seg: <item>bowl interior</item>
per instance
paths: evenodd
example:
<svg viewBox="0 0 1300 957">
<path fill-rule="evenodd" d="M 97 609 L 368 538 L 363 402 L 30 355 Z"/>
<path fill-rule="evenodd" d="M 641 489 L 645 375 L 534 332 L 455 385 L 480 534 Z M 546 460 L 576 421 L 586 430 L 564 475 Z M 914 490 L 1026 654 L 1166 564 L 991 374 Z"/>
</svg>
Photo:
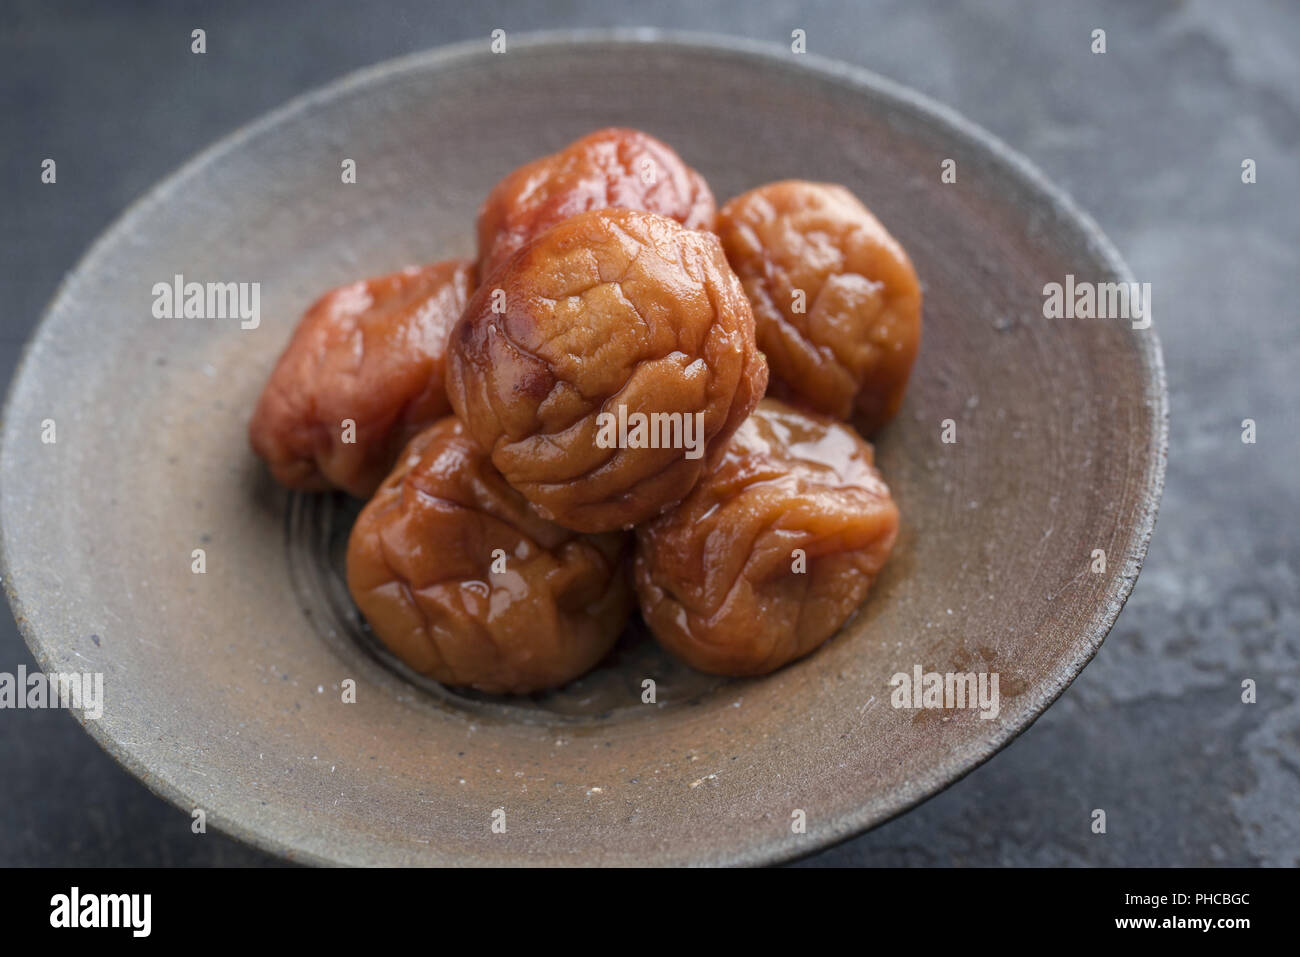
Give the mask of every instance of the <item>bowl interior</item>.
<svg viewBox="0 0 1300 957">
<path fill-rule="evenodd" d="M 218 145 L 145 197 L 93 248 L 54 301 L 14 384 L 4 424 L 3 531 L 6 589 L 42 667 L 105 673 L 104 715 L 87 729 L 154 789 L 232 833 L 301 860 L 352 863 L 748 863 L 796 856 L 885 819 L 949 783 L 1002 746 L 1054 699 L 1096 650 L 1135 579 L 1154 515 L 1163 455 L 1163 387 L 1155 336 L 1121 321 L 1044 319 L 1044 283 L 1129 278 L 1103 238 L 1032 171 L 964 122 L 864 73 L 741 45 L 611 36 L 512 42 L 505 56 L 476 43 L 395 61 L 308 96 Z M 707 177 L 720 201 L 768 180 L 796 177 L 844 183 L 864 201 L 908 249 L 926 289 L 924 341 L 903 412 L 878 438 L 878 463 L 904 514 L 899 546 L 863 610 L 818 653 L 760 681 L 724 681 L 690 673 L 632 634 L 596 674 L 557 694 L 510 702 L 456 694 L 410 680 L 365 641 L 337 578 L 337 550 L 353 511 L 340 498 L 291 496 L 273 484 L 247 448 L 246 421 L 271 365 L 305 306 L 325 288 L 404 265 L 471 253 L 476 205 L 501 174 L 598 126 L 636 125 L 666 140 Z M 181 274 L 187 281 L 260 282 L 262 322 L 154 318 L 152 286 Z M 922 670 L 998 673 L 1001 711 L 893 709 L 890 676 Z M 941 182 L 943 160 L 956 160 L 956 183 Z M 656 679 L 656 702 L 642 702 L 643 679 Z M 343 160 L 356 161 L 356 183 L 341 182 Z M 42 442 L 44 420 L 54 419 L 57 442 Z M 806 834 L 790 828 L 795 810 L 806 812 Z M 193 573 L 193 550 L 202 548 L 207 572 Z M 1093 572 L 1095 549 L 1106 552 L 1106 571 Z M 504 809 L 505 833 L 492 830 L 495 810 Z"/>
</svg>

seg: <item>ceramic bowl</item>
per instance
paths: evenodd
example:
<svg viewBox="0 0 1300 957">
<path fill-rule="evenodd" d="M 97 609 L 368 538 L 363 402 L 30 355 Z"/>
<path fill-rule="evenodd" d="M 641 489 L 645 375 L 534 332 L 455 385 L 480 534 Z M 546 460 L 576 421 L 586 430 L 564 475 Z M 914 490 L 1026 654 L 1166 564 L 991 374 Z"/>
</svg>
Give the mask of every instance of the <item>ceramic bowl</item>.
<svg viewBox="0 0 1300 957">
<path fill-rule="evenodd" d="M 1094 655 L 1134 584 L 1154 521 L 1164 467 L 1166 402 L 1156 334 L 1120 320 L 1045 319 L 1043 286 L 1056 281 L 1129 281 L 1128 270 L 1094 224 L 1019 156 L 953 112 L 865 71 L 750 43 L 633 31 L 511 37 L 504 55 L 477 41 L 384 63 L 302 97 L 208 149 L 137 202 L 93 247 L 62 286 L 28 348 L 12 387 L 3 423 L 3 583 L 24 636 L 44 669 L 104 673 L 103 716 L 75 715 L 100 744 L 154 791 L 236 837 L 301 862 L 360 864 L 749 864 L 794 858 L 864 830 L 934 794 L 995 753 L 1041 714 Z M 674 664 L 636 627 L 593 674 L 549 695 L 509 700 L 452 692 L 409 675 L 368 637 L 342 585 L 342 548 L 356 507 L 341 497 L 293 495 L 274 485 L 247 445 L 246 423 L 267 374 L 303 309 L 324 289 L 404 265 L 471 253 L 475 208 L 500 175 L 599 126 L 638 126 L 665 140 L 706 176 L 719 199 L 788 176 L 846 184 L 907 248 L 926 289 L 923 344 L 902 414 L 878 437 L 878 462 L 902 509 L 903 528 L 893 557 L 861 612 L 817 653 L 761 680 L 719 680 Z M 179 274 L 188 281 L 260 283 L 260 321 L 155 318 L 153 286 Z M 892 675 L 922 672 L 998 674 L 999 711 L 894 707 Z M 343 160 L 356 161 L 356 183 L 342 183 Z M 655 703 L 641 700 L 644 679 L 656 680 Z"/>
</svg>

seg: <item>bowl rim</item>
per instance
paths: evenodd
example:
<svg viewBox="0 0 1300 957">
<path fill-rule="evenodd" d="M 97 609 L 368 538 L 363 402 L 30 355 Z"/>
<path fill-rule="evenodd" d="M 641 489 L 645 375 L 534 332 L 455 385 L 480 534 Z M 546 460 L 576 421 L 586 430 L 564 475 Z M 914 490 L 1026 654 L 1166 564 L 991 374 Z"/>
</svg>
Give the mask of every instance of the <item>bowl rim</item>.
<svg viewBox="0 0 1300 957">
<path fill-rule="evenodd" d="M 899 816 L 955 784 L 1023 733 L 1054 703 L 1097 653 L 1132 591 L 1148 550 L 1164 486 L 1169 436 L 1169 406 L 1165 370 L 1158 334 L 1153 326 L 1132 337 L 1144 376 L 1146 402 L 1153 440 L 1143 464 L 1138 497 L 1140 513 L 1125 539 L 1123 561 L 1109 577 L 1119 585 L 1113 598 L 1100 604 L 1079 637 L 1077 654 L 1054 675 L 1043 696 L 1014 722 L 999 723 L 997 731 L 932 770 L 933 781 L 909 781 L 882 812 L 860 804 L 831 818 L 792 851 L 761 838 L 744 840 L 720 863 L 747 866 L 788 862 L 816 854 Z M 927 95 L 867 69 L 810 52 L 793 57 L 782 44 L 716 33 L 645 27 L 618 27 L 511 32 L 507 41 L 516 48 L 557 50 L 615 46 L 656 47 L 682 52 L 722 54 L 757 61 L 774 70 L 832 81 L 913 115 L 944 135 L 972 144 L 995 167 L 1044 200 L 1062 219 L 1072 222 L 1098 256 L 1121 281 L 1134 281 L 1126 262 L 1093 219 L 1025 157 L 990 132 Z M 474 38 L 390 58 L 356 69 L 303 93 L 218 138 L 137 196 L 98 236 L 63 277 L 23 347 L 8 386 L 0 419 L 0 462 L 18 439 L 11 409 L 17 394 L 34 374 L 38 348 L 49 332 L 49 320 L 67 298 L 70 283 L 121 237 L 132 232 L 136 222 L 202 170 L 260 134 L 309 109 L 405 73 L 438 70 L 490 55 L 485 38 Z M 74 711 L 69 714 L 112 759 L 155 794 L 184 812 L 195 802 L 95 722 Z M 346 861 L 297 847 L 275 835 L 209 809 L 207 820 L 218 830 L 273 856 L 302 863 L 336 865 Z M 53 654 L 27 614 L 27 604 L 12 585 L 8 520 L 0 507 L 0 580 L 20 634 L 42 669 L 47 671 Z M 3 502 L 4 472 L 0 469 L 0 506 Z"/>
</svg>

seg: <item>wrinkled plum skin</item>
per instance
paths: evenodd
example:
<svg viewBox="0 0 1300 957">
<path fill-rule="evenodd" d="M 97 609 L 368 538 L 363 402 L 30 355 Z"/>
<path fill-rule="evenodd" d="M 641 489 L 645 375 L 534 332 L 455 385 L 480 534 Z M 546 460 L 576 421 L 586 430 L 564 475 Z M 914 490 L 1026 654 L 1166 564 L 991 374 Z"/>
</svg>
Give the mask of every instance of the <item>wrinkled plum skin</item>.
<svg viewBox="0 0 1300 957">
<path fill-rule="evenodd" d="M 896 414 L 919 346 L 922 296 L 916 274 L 904 250 L 865 207 L 842 186 L 792 180 L 765 185 L 729 201 L 718 214 L 718 236 L 753 305 L 759 346 L 766 354 L 772 377 L 771 394 L 841 419 L 852 419 L 864 434 L 871 435 Z M 804 311 L 798 311 L 795 290 L 805 293 Z"/>
<path fill-rule="evenodd" d="M 347 554 L 347 580 L 353 597 L 375 633 L 389 649 L 413 669 L 443 683 L 494 693 L 527 693 L 564 684 L 593 667 L 613 645 L 632 611 L 633 599 L 625 559 L 630 537 L 624 534 L 581 535 L 540 519 L 497 473 L 457 419 L 449 416 L 415 437 L 353 527 Z M 504 569 L 493 564 L 504 556 Z"/>
<path fill-rule="evenodd" d="M 388 473 L 399 450 L 416 432 L 450 413 L 444 379 L 447 337 L 472 291 L 472 264 L 467 261 L 445 261 L 351 284 L 328 292 L 307 310 L 275 367 L 252 417 L 249 432 L 252 449 L 268 463 L 275 478 L 290 488 L 313 491 L 337 487 L 361 499 L 370 495 Z M 355 443 L 344 443 L 343 421 L 355 421 Z"/>
<path fill-rule="evenodd" d="M 735 434 L 723 455 L 679 507 L 638 529 L 635 574 L 642 615 L 662 645 L 698 670 L 725 675 L 762 675 L 812 651 L 838 630 L 859 606 L 893 547 L 899 523 L 898 511 L 873 464 L 873 450 L 848 425 L 766 398 Z M 796 572 L 794 549 L 804 550 L 807 570 Z"/>
<path fill-rule="evenodd" d="M 684 229 L 672 220 L 644 212 L 610 209 L 581 214 L 558 225 L 521 250 L 474 295 L 451 335 L 448 356 L 448 393 L 453 407 L 505 477 L 545 517 L 579 531 L 595 532 L 629 527 L 664 510 L 690 492 L 711 453 L 719 449 L 764 394 L 768 370 L 755 344 L 751 308 L 714 235 Z M 615 415 L 620 404 L 630 413 L 702 415 L 703 456 L 691 459 L 682 448 L 602 448 L 599 439 L 600 413 Z M 504 295 L 504 309 L 495 312 L 497 290 Z"/>
<path fill-rule="evenodd" d="M 478 215 L 479 278 L 487 278 L 520 248 L 559 222 L 581 212 L 612 207 L 649 211 L 673 219 L 690 229 L 712 230 L 716 212 L 715 201 L 706 181 L 668 146 L 645 132 L 609 127 L 583 137 L 558 152 L 526 164 L 507 176 L 490 192 Z"/>
</svg>

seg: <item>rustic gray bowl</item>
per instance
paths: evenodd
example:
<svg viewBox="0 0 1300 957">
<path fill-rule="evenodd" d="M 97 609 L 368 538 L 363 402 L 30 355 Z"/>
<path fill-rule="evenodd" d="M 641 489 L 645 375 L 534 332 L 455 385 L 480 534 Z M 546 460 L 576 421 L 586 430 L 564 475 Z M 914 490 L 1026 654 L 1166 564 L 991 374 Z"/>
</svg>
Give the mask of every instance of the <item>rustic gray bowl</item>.
<svg viewBox="0 0 1300 957">
<path fill-rule="evenodd" d="M 511 38 L 503 56 L 478 41 L 382 64 L 303 97 L 209 149 L 138 202 L 95 244 L 52 302 L 13 383 L 3 425 L 3 583 L 22 631 L 44 669 L 104 672 L 104 716 L 82 722 L 99 743 L 157 793 L 235 836 L 299 861 L 358 864 L 746 864 L 790 859 L 862 831 L 938 792 L 1003 747 L 1055 699 L 1096 652 L 1135 582 L 1153 524 L 1164 470 L 1166 402 L 1156 335 L 1116 320 L 1044 319 L 1045 282 L 1128 280 L 1127 269 L 1094 224 L 1013 152 L 953 113 L 872 74 L 775 48 L 639 31 Z M 475 206 L 496 179 L 516 165 L 608 123 L 641 127 L 665 139 L 707 176 L 720 200 L 778 177 L 841 181 L 866 201 L 909 250 L 926 287 L 924 342 L 903 414 L 879 437 L 879 463 L 902 507 L 905 531 L 885 573 L 862 612 L 818 653 L 760 681 L 711 680 L 674 665 L 634 631 L 598 672 L 559 693 L 517 701 L 459 695 L 413 679 L 370 642 L 339 582 L 339 552 L 352 511 L 340 498 L 291 496 L 273 485 L 248 450 L 244 429 L 257 393 L 299 313 L 324 288 L 400 266 L 470 252 Z M 235 320 L 155 319 L 152 286 L 179 273 L 195 281 L 261 282 L 262 325 L 246 331 Z M 999 673 L 1001 713 L 892 708 L 890 676 L 923 670 Z M 642 679 L 657 679 L 657 702 L 641 702 Z M 341 183 L 342 160 L 356 160 L 357 183 Z M 956 160 L 957 182 L 941 183 L 942 160 Z M 191 570 L 197 548 L 206 551 L 206 574 Z M 41 441 L 46 419 L 54 419 L 57 442 Z M 1093 572 L 1093 550 L 1105 550 L 1106 571 Z M 958 441 L 940 441 L 949 418 Z M 504 808 L 505 833 L 490 826 Z"/>
</svg>

